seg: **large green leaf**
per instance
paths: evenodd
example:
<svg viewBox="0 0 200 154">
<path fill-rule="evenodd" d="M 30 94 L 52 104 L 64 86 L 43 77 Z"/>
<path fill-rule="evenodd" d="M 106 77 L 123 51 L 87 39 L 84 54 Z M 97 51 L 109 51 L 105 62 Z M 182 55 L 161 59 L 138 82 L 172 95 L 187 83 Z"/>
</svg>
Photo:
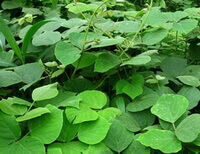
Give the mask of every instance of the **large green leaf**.
<svg viewBox="0 0 200 154">
<path fill-rule="evenodd" d="M 181 142 L 178 140 L 173 132 L 166 130 L 162 130 L 154 129 L 142 134 L 141 134 L 137 140 L 142 144 L 146 146 L 150 146 L 151 148 L 160 150 L 164 153 L 176 153 L 181 150 L 182 146 L 181 147 Z"/>
<path fill-rule="evenodd" d="M 119 21 L 121 22 L 116 22 L 115 27 L 114 25 L 114 30 L 121 33 L 133 33 L 138 31 L 140 26 L 141 25 L 137 22 L 133 21 Z M 113 23 L 112 24 L 113 26 Z"/>
<path fill-rule="evenodd" d="M 186 85 L 187 85 L 195 87 L 199 87 L 200 86 L 200 82 L 199 79 L 193 76 L 187 75 L 183 75 L 185 76 L 178 76 L 177 78 Z"/>
<path fill-rule="evenodd" d="M 46 108 L 52 113 L 47 114 L 37 118 L 32 119 L 28 121 L 28 125 L 30 132 L 31 136 L 39 138 L 44 144 L 49 144 L 53 142 L 58 138 L 62 128 L 63 124 L 63 111 L 54 106 L 50 105 L 47 105 Z"/>
<path fill-rule="evenodd" d="M 150 25 L 154 27 L 158 27 L 166 24 L 167 20 L 168 22 L 167 16 L 164 15 L 166 14 L 164 14 L 159 10 L 157 8 L 153 8 L 148 16 L 148 14 L 146 14 L 143 16 L 143 20 L 145 20 L 146 16 L 147 18 L 145 22 L 145 24 Z"/>
<path fill-rule="evenodd" d="M 178 119 L 185 113 L 187 109 L 189 104 L 187 99 L 184 97 L 179 95 L 169 94 L 165 94 L 160 97 L 155 105 L 151 108 L 151 112 L 155 115 L 159 117 L 161 119 L 168 122 L 173 123 Z"/>
<path fill-rule="evenodd" d="M 103 53 L 99 55 L 96 61 L 94 70 L 95 72 L 99 72 L 101 73 L 106 72 L 120 64 L 121 61 L 119 60 L 121 59 L 117 58 L 119 57 L 111 53 L 107 52 L 105 53 Z"/>
<path fill-rule="evenodd" d="M 122 113 L 119 109 L 112 107 L 108 107 L 110 108 L 106 108 L 103 110 L 98 111 L 98 114 L 103 117 L 107 119 L 108 120 L 109 120 L 118 116 L 122 114 Z"/>
<path fill-rule="evenodd" d="M 39 108 L 34 109 L 28 112 L 24 115 L 22 116 L 17 118 L 16 121 L 19 122 L 26 121 L 40 116 L 47 113 L 51 113 L 50 112 L 47 108 L 43 108 L 39 107 Z"/>
<path fill-rule="evenodd" d="M 13 145 L 8 146 L 9 150 L 9 154 L 20 154 L 24 153 L 25 154 L 25 153 L 30 154 L 40 153 L 41 154 L 45 154 L 45 148 L 43 144 L 39 139 L 34 137 L 27 136 L 23 138 L 17 142 L 12 144 Z"/>
<path fill-rule="evenodd" d="M 68 122 L 73 122 L 73 124 L 76 124 L 88 121 L 93 121 L 98 119 L 98 114 L 87 106 L 87 105 L 81 103 L 80 106 L 80 108 L 79 109 L 72 107 L 67 107 L 65 111 L 67 118 L 70 121 Z"/>
<path fill-rule="evenodd" d="M 9 71 L 0 71 L 0 87 L 7 87 L 21 82 L 22 81 L 19 75 L 18 76 L 15 72 Z"/>
<path fill-rule="evenodd" d="M 138 112 L 128 112 L 128 114 L 130 114 L 136 121 L 139 125 L 141 129 L 143 129 L 150 126 L 154 124 L 156 118 L 155 117 L 150 111 L 148 108 L 147 110 L 145 110 Z"/>
<path fill-rule="evenodd" d="M 128 104 L 127 109 L 128 111 L 133 112 L 141 111 L 147 109 L 156 104 L 157 99 L 158 101 L 159 96 L 156 92 L 150 89 L 145 87 L 144 90 L 143 94 L 134 100 L 133 103 Z"/>
<path fill-rule="evenodd" d="M 0 66 L 2 67 L 6 67 L 15 66 L 15 65 L 13 62 L 12 64 L 14 53 L 13 51 L 6 52 L 2 51 L 4 52 L 0 52 Z M 1 45 L 1 40 L 0 39 L 0 43 Z M 1 49 L 1 46 L 0 47 Z"/>
<path fill-rule="evenodd" d="M 168 30 L 164 29 L 156 29 L 156 30 L 148 32 L 144 35 L 142 39 L 143 39 L 143 43 L 147 45 L 152 45 L 156 44 L 160 42 L 166 37 L 167 37 L 168 33 Z"/>
<path fill-rule="evenodd" d="M 174 23 L 173 28 L 174 31 L 178 31 L 180 33 L 187 34 L 197 27 L 198 25 L 198 21 L 193 19 L 186 19 L 184 20 L 183 20 L 177 23 Z"/>
<path fill-rule="evenodd" d="M 95 154 L 93 153 L 98 154 L 113 154 L 113 153 L 104 143 L 100 143 L 95 145 L 90 145 L 87 152 L 90 154 Z"/>
<path fill-rule="evenodd" d="M 0 102 L 0 109 L 5 113 L 11 115 L 23 115 L 27 110 L 27 106 L 20 105 L 16 104 L 13 104 L 13 100 L 9 99 L 2 99 Z"/>
<path fill-rule="evenodd" d="M 133 132 L 137 132 L 141 130 L 141 129 L 138 123 L 137 122 L 130 114 L 125 113 L 123 114 L 122 115 L 117 117 L 116 119 L 120 121 L 122 125 L 124 125 L 129 131 Z"/>
<path fill-rule="evenodd" d="M 99 34 L 91 32 L 87 33 L 82 33 L 74 32 L 69 34 L 69 39 L 72 44 L 80 49 L 82 49 L 84 46 L 84 49 L 94 44 L 97 44 L 95 43 L 98 39 L 98 41 L 102 39 L 107 39 L 107 37 L 105 37 Z"/>
<path fill-rule="evenodd" d="M 117 120 L 113 120 L 108 133 L 104 141 L 104 142 L 106 145 L 107 146 L 113 150 L 119 153 L 127 148 L 130 143 L 132 142 L 134 134 L 127 130 L 125 126 L 120 123 L 121 122 Z"/>
<path fill-rule="evenodd" d="M 1 7 L 5 10 L 9 9 L 7 10 L 19 8 L 22 6 L 22 2 L 19 0 L 12 0 L 10 1 L 3 1 L 1 6 L 3 6 Z"/>
<path fill-rule="evenodd" d="M 97 9 L 98 5 L 91 4 L 87 4 L 79 2 L 77 3 L 71 3 L 66 6 L 66 9 L 67 7 L 69 11 L 76 14 L 82 13 L 88 11 L 93 11 Z"/>
<path fill-rule="evenodd" d="M 15 67 L 14 70 L 16 73 L 17 74 L 19 75 L 24 83 L 28 84 L 38 81 L 41 77 L 44 71 L 44 69 L 37 63 L 31 63 L 27 64 Z"/>
<path fill-rule="evenodd" d="M 82 123 L 80 126 L 80 129 L 78 133 L 78 139 L 82 142 L 88 144 L 96 144 L 101 142 L 106 136 L 110 127 L 110 123 L 104 118 L 103 117 L 99 117 L 98 120 L 89 122 Z"/>
<path fill-rule="evenodd" d="M 63 114 L 63 126 L 60 134 L 57 140 L 61 142 L 68 142 L 72 140 L 77 137 L 77 134 L 79 130 L 79 126 L 81 125 L 78 124 L 74 124 L 70 123 L 65 114 Z"/>
<path fill-rule="evenodd" d="M 134 154 L 150 154 L 150 148 L 148 148 L 140 143 L 140 142 L 136 140 L 139 136 L 140 135 L 136 135 L 136 137 L 135 135 L 132 142 L 128 147 L 128 148 L 124 150 L 123 154 L 129 154 L 133 152 L 134 150 Z"/>
<path fill-rule="evenodd" d="M 188 109 L 191 109 L 197 106 L 199 101 L 200 101 L 200 93 L 199 89 L 198 89 L 194 87 L 188 87 L 184 86 L 178 93 L 180 95 L 182 95 L 187 98 L 189 102 L 189 106 Z"/>
<path fill-rule="evenodd" d="M 132 99 L 136 99 L 135 98 L 143 93 L 143 88 L 140 86 L 136 84 L 137 85 L 129 84 L 127 85 L 125 85 L 122 90 L 123 92 L 124 93 L 131 97 Z"/>
<path fill-rule="evenodd" d="M 175 133 L 178 139 L 183 142 L 191 142 L 195 140 L 198 136 L 200 133 L 200 114 L 193 114 L 191 115 L 186 118 L 180 123 L 175 131 Z"/>
<path fill-rule="evenodd" d="M 73 67 L 74 65 L 77 69 L 81 69 L 89 66 L 95 63 L 95 61 L 97 58 L 98 57 L 94 54 L 89 52 L 85 52 L 83 53 L 82 54 L 82 55 L 80 59 L 81 60 L 79 60 L 74 63 L 73 62 Z"/>
<path fill-rule="evenodd" d="M 59 94 L 55 97 L 50 99 L 39 101 L 36 103 L 37 108 L 38 107 L 44 107 L 48 104 L 49 104 L 59 107 L 68 107 L 66 106 L 72 107 L 79 108 L 79 103 L 81 100 L 81 98 L 80 98 L 74 95 L 76 95 L 76 94 L 71 92 L 65 91 L 59 91 Z"/>
<path fill-rule="evenodd" d="M 61 149 L 61 154 L 77 154 L 84 153 L 87 149 L 88 147 L 89 146 L 81 142 L 77 141 L 72 141 L 74 142 L 62 143 L 57 143 L 51 144 L 48 148 L 48 152 L 53 149 Z"/>
<path fill-rule="evenodd" d="M 72 44 L 64 42 L 59 42 L 56 46 L 55 51 L 55 55 L 58 60 L 64 65 L 68 65 L 73 63 L 78 60 L 81 57 L 80 52 L 81 54 L 81 50 L 80 50 L 72 45 Z"/>
<path fill-rule="evenodd" d="M 174 57 L 171 57 L 164 59 L 161 64 L 160 66 L 164 73 L 165 73 L 173 77 L 178 77 L 176 76 L 182 75 L 182 74 L 184 70 L 187 66 L 187 60 L 185 59 Z"/>
<path fill-rule="evenodd" d="M 103 92 L 95 90 L 89 90 L 91 91 L 87 90 L 89 91 L 85 91 L 77 95 L 78 97 L 82 99 L 81 102 L 82 103 L 93 109 L 101 109 L 105 106 L 108 101 L 107 97 Z"/>
<path fill-rule="evenodd" d="M 151 61 L 151 57 L 149 56 L 138 56 L 134 57 L 127 61 L 123 62 L 121 66 L 128 65 L 133 65 L 137 66 L 144 65 Z"/>
<path fill-rule="evenodd" d="M 8 115 L 0 111 L 0 146 L 7 146 L 13 142 L 19 139 L 21 135 L 21 132 L 19 124 L 16 122 L 16 118 L 14 116 Z"/>
<path fill-rule="evenodd" d="M 47 85 L 34 89 L 32 95 L 32 99 L 35 101 L 39 101 L 53 98 L 57 96 L 58 94 L 57 86 L 58 84 L 57 82 L 52 84 Z"/>
<path fill-rule="evenodd" d="M 33 37 L 33 38 L 32 42 L 34 46 L 47 46 L 52 45 L 60 41 L 61 39 L 61 34 L 58 32 L 45 31 L 45 32 L 37 36 Z"/>
</svg>

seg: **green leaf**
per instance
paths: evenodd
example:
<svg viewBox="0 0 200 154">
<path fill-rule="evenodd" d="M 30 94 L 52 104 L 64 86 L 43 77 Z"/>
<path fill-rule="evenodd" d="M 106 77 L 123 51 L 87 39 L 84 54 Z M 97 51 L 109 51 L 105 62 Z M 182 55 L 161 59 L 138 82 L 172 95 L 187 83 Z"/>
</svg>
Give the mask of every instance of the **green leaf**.
<svg viewBox="0 0 200 154">
<path fill-rule="evenodd" d="M 176 77 L 182 74 L 184 69 L 187 67 L 187 60 L 185 59 L 174 57 L 170 57 L 165 59 L 164 59 L 161 64 L 160 66 L 163 72 L 173 77 Z"/>
<path fill-rule="evenodd" d="M 137 132 L 141 130 L 141 129 L 138 123 L 137 122 L 130 114 L 125 113 L 123 114 L 122 115 L 117 117 L 116 119 L 120 121 L 122 125 L 124 125 L 129 131 L 133 132 Z"/>
<path fill-rule="evenodd" d="M 134 100 L 133 103 L 128 104 L 127 109 L 128 111 L 133 112 L 143 111 L 143 110 L 147 109 L 156 104 L 157 99 L 158 101 L 159 96 L 156 92 L 151 89 L 145 87 L 144 90 L 143 94 Z"/>
<path fill-rule="evenodd" d="M 132 99 L 136 99 L 135 98 L 143 93 L 143 88 L 141 86 L 137 85 L 127 84 L 129 85 L 124 86 L 122 90 L 123 92 L 124 93 L 131 97 Z"/>
<path fill-rule="evenodd" d="M 46 108 L 51 112 L 50 114 L 46 114 L 40 117 L 36 118 L 33 119 L 28 121 L 28 125 L 31 136 L 39 138 L 44 144 L 49 144 L 53 142 L 58 138 L 62 128 L 63 124 L 63 111 L 54 106 L 50 105 L 47 105 Z"/>
<path fill-rule="evenodd" d="M 186 85 L 187 85 L 195 87 L 199 87 L 200 86 L 200 82 L 199 79 L 193 76 L 187 75 L 183 75 L 185 76 L 178 76 L 177 78 Z"/>
<path fill-rule="evenodd" d="M 57 82 L 52 84 L 47 85 L 34 89 L 32 95 L 32 99 L 35 101 L 39 101 L 53 98 L 57 96 L 58 94 L 57 86 L 58 84 Z"/>
<path fill-rule="evenodd" d="M 144 65 L 151 61 L 151 57 L 149 56 L 138 56 L 134 57 L 127 61 L 123 62 L 121 66 L 128 65 L 136 65 L 134 66 Z"/>
<path fill-rule="evenodd" d="M 27 64 L 15 67 L 14 70 L 16 73 L 17 74 L 19 75 L 24 83 L 29 84 L 37 81 L 40 80 L 41 77 L 44 71 L 44 69 L 38 64 L 40 63 L 31 63 Z"/>
<path fill-rule="evenodd" d="M 46 100 L 38 101 L 36 104 L 37 107 L 44 107 L 48 104 L 55 105 L 53 106 L 60 107 L 65 107 L 69 106 L 70 107 L 79 108 L 79 102 L 82 100 L 78 97 L 74 95 L 76 94 L 71 92 L 66 91 L 62 92 L 64 91 L 59 91 L 59 93 L 56 97 Z"/>
<path fill-rule="evenodd" d="M 185 12 L 181 11 L 178 11 L 174 12 L 168 12 L 164 13 L 168 19 L 169 20 L 175 22 L 177 22 L 183 18 L 187 17 L 189 15 Z"/>
<path fill-rule="evenodd" d="M 68 142 L 72 140 L 77 137 L 77 134 L 79 130 L 79 126 L 81 125 L 75 124 L 70 123 L 65 114 L 63 114 L 63 126 L 60 134 L 57 140 L 61 142 Z"/>
<path fill-rule="evenodd" d="M 191 143 L 193 143 L 198 146 L 200 146 L 200 133 L 197 138 Z"/>
<path fill-rule="evenodd" d="M 150 154 L 150 148 L 148 148 L 140 143 L 140 142 L 136 140 L 139 136 L 139 135 L 135 136 L 134 137 L 134 138 L 132 142 L 128 147 L 127 150 L 126 148 L 124 152 L 123 150 L 123 154 L 129 154 L 133 152 L 134 150 L 134 154 Z"/>
<path fill-rule="evenodd" d="M 169 94 L 165 94 L 160 97 L 155 105 L 151 108 L 151 112 L 155 115 L 159 117 L 161 119 L 168 122 L 173 123 L 178 119 L 185 113 L 187 109 L 189 104 L 187 99 L 184 97 L 180 95 Z"/>
<path fill-rule="evenodd" d="M 81 102 L 82 103 L 93 109 L 101 109 L 105 106 L 108 101 L 107 97 L 103 92 L 95 90 L 89 90 L 85 91 L 77 95 L 78 97 L 82 99 Z"/>
<path fill-rule="evenodd" d="M 178 31 L 180 33 L 187 34 L 197 27 L 198 25 L 198 21 L 193 19 L 186 19 L 184 20 L 183 20 L 177 23 L 174 23 L 173 28 L 174 31 Z"/>
<path fill-rule="evenodd" d="M 10 1 L 3 1 L 1 6 L 3 6 L 1 7 L 5 10 L 9 9 L 7 10 L 19 8 L 22 6 L 22 2 L 18 0 L 12 0 Z"/>
<path fill-rule="evenodd" d="M 107 39 L 107 37 L 105 37 L 99 34 L 91 32 L 87 33 L 82 33 L 74 32 L 69 34 L 69 39 L 72 44 L 82 50 L 83 46 L 84 48 L 84 49 L 93 45 L 93 44 L 97 44 L 94 42 L 99 41 L 102 39 Z"/>
<path fill-rule="evenodd" d="M 195 140 L 198 136 L 200 133 L 200 114 L 193 114 L 187 117 L 180 123 L 175 131 L 175 133 L 178 139 L 183 142 L 191 142 Z"/>
<path fill-rule="evenodd" d="M 167 37 L 168 33 L 168 30 L 164 29 L 156 29 L 156 30 L 148 32 L 143 36 L 142 41 L 143 39 L 143 44 L 150 45 L 154 45 L 160 42 L 166 37 Z"/>
<path fill-rule="evenodd" d="M 31 103 L 27 101 L 17 97 L 14 97 L 10 98 L 10 96 L 7 100 L 12 102 L 13 105 L 18 105 L 27 106 L 31 106 Z"/>
<path fill-rule="evenodd" d="M 0 101 L 0 109 L 5 113 L 11 115 L 23 115 L 27 110 L 27 106 L 17 105 L 18 104 L 13 104 L 13 101 L 11 99 L 7 99 L 7 100 L 4 99 Z"/>
<path fill-rule="evenodd" d="M 138 22 L 132 21 L 119 21 L 121 22 L 116 22 L 115 27 L 114 25 L 114 30 L 121 33 L 133 33 L 138 31 L 140 27 L 140 24 Z"/>
<path fill-rule="evenodd" d="M 54 143 L 52 144 L 48 147 L 48 151 L 54 149 L 61 149 L 62 153 L 63 154 L 80 154 L 85 152 L 86 150 L 87 148 L 88 150 L 88 145 L 85 144 L 81 142 L 77 141 L 72 141 L 74 142 L 62 143 Z"/>
<path fill-rule="evenodd" d="M 77 48 L 72 45 L 72 44 L 64 42 L 59 42 L 56 46 L 55 51 L 55 55 L 58 60 L 64 65 L 66 66 L 73 63 L 78 60 L 81 57 L 80 53 L 82 52 Z"/>
<path fill-rule="evenodd" d="M 128 112 L 128 114 L 130 114 L 136 121 L 139 125 L 141 129 L 143 129 L 150 126 L 154 124 L 156 118 L 155 117 L 150 111 L 148 108 L 147 110 L 145 110 L 138 112 Z"/>
<path fill-rule="evenodd" d="M 156 149 L 160 150 L 164 153 L 176 153 L 181 150 L 182 146 L 181 147 L 181 142 L 178 140 L 173 132 L 166 130 L 162 130 L 154 129 L 142 134 L 141 134 L 137 140 L 142 144 L 145 146 L 148 146 L 154 149 Z"/>
<path fill-rule="evenodd" d="M 120 110 L 116 108 L 110 107 L 108 108 L 106 108 L 103 110 L 98 111 L 98 114 L 103 117 L 107 119 L 108 120 L 109 120 L 118 116 L 122 114 Z"/>
<path fill-rule="evenodd" d="M 13 51 L 7 51 L 9 52 L 2 51 L 4 52 L 0 52 L 0 66 L 2 67 L 6 67 L 15 66 L 15 65 L 13 62 L 12 64 L 14 53 Z M 1 49 L 1 45 L 0 47 Z"/>
<path fill-rule="evenodd" d="M 123 126 L 120 122 L 120 121 L 113 119 L 115 120 L 113 120 L 107 135 L 104 141 L 104 142 L 106 145 L 106 146 L 119 153 L 127 148 L 130 143 L 132 142 L 134 134 L 128 131 L 125 126 Z"/>
<path fill-rule="evenodd" d="M 160 119 L 159 118 L 159 123 L 162 128 L 162 129 L 167 130 L 175 131 L 173 130 L 175 130 L 175 126 L 176 128 L 180 123 L 181 122 L 188 116 L 188 112 L 186 112 L 173 124 L 169 122 L 164 121 Z"/>
<path fill-rule="evenodd" d="M 22 116 L 17 118 L 16 121 L 19 122 L 26 121 L 40 116 L 47 113 L 51 113 L 50 112 L 47 108 L 43 108 L 39 107 L 39 108 L 34 109 L 28 112 L 24 115 Z"/>
<path fill-rule="evenodd" d="M 92 53 L 88 52 L 83 52 L 81 57 L 80 60 L 79 60 L 74 63 L 73 62 L 73 67 L 74 65 L 77 69 L 81 69 L 89 66 L 94 64 L 96 59 L 97 59 L 96 55 Z"/>
<path fill-rule="evenodd" d="M 87 20 L 83 20 L 79 18 L 72 18 L 68 20 L 61 23 L 61 26 L 66 28 L 70 28 L 79 27 L 86 24 L 87 22 Z"/>
<path fill-rule="evenodd" d="M 166 16 L 162 13 L 161 12 L 161 11 L 156 8 L 153 8 L 147 18 L 145 22 L 145 24 L 155 27 L 159 27 L 160 26 L 165 25 L 168 20 Z M 143 19 L 144 21 L 147 15 L 146 13 L 143 17 Z"/>
<path fill-rule="evenodd" d="M 61 39 L 61 34 L 58 32 L 45 31 L 45 32 L 37 36 L 33 37 L 33 38 L 32 42 L 34 46 L 47 46 L 52 45 L 60 41 Z"/>
<path fill-rule="evenodd" d="M 43 144 L 39 139 L 34 137 L 27 136 L 23 138 L 17 142 L 12 144 L 10 147 L 8 145 L 9 151 L 9 153 L 12 154 L 16 154 L 27 153 L 32 154 L 36 153 L 45 154 L 45 148 Z"/>
<path fill-rule="evenodd" d="M 7 87 L 21 82 L 22 81 L 19 75 L 18 76 L 15 72 L 9 71 L 0 71 L 0 87 Z"/>
<path fill-rule="evenodd" d="M 30 43 L 32 38 L 38 30 L 39 29 L 44 25 L 50 22 L 51 21 L 42 21 L 38 22 L 31 27 L 27 32 L 23 40 L 22 45 L 22 52 L 24 57 L 24 61 L 25 60 L 28 47 Z"/>
<path fill-rule="evenodd" d="M 7 25 L 6 24 L 6 23 L 2 17 L 1 15 L 0 18 L 0 23 L 1 27 L 0 28 L 0 32 L 2 32 L 9 44 L 12 48 L 15 53 L 20 59 L 21 60 L 23 60 L 22 54 L 20 49 L 19 46 L 18 46 L 16 41 L 11 31 Z"/>
<path fill-rule="evenodd" d="M 117 96 L 119 94 L 125 93 L 123 91 L 123 88 L 127 85 L 129 85 L 129 82 L 125 80 L 119 80 L 118 82 L 117 80 L 116 87 L 116 92 Z"/>
<path fill-rule="evenodd" d="M 98 5 L 91 4 L 87 4 L 78 2 L 79 3 L 71 3 L 66 6 L 67 9 L 68 7 L 68 11 L 73 12 L 71 13 L 77 14 L 82 13 L 88 11 L 95 11 L 97 9 Z"/>
<path fill-rule="evenodd" d="M 13 142 L 19 139 L 21 135 L 21 132 L 19 124 L 16 121 L 16 120 L 15 116 L 11 116 L 3 113 L 3 112 L 0 111 L 0 146 L 7 146 Z"/>
<path fill-rule="evenodd" d="M 92 48 L 97 48 L 111 46 L 123 43 L 125 40 L 125 38 L 119 37 L 120 38 L 106 39 L 101 39 L 97 42 L 92 45 Z"/>
<path fill-rule="evenodd" d="M 98 120 L 89 122 L 82 123 L 79 130 L 78 135 L 78 139 L 82 142 L 88 144 L 93 144 L 91 145 L 95 144 L 100 143 L 106 136 L 110 127 L 110 123 L 104 118 L 103 117 L 99 117 Z"/>
<path fill-rule="evenodd" d="M 87 152 L 90 154 L 113 154 L 113 152 L 107 147 L 106 146 L 104 143 L 100 143 L 95 145 L 90 145 Z"/>
<path fill-rule="evenodd" d="M 185 87 L 182 87 L 180 91 L 179 90 L 178 94 L 183 96 L 187 98 L 189 102 L 189 106 L 188 108 L 189 110 L 192 109 L 197 106 L 199 101 L 200 101 L 200 93 L 199 89 L 198 89 L 194 87 L 189 87 L 183 86 Z"/>
<path fill-rule="evenodd" d="M 95 64 L 94 71 L 97 72 L 103 73 L 106 72 L 120 64 L 121 61 L 119 60 L 121 59 L 117 58 L 119 57 L 111 53 L 107 52 L 105 53 L 103 53 L 99 55 L 97 59 Z"/>
<path fill-rule="evenodd" d="M 62 154 L 62 152 L 61 148 L 48 148 L 47 153 L 48 154 Z"/>
<path fill-rule="evenodd" d="M 81 103 L 80 106 L 80 108 L 79 109 L 72 107 L 67 107 L 65 111 L 67 118 L 70 121 L 68 122 L 73 122 L 73 124 L 76 124 L 88 121 L 93 121 L 98 119 L 98 114 L 87 106 L 87 105 Z"/>
</svg>

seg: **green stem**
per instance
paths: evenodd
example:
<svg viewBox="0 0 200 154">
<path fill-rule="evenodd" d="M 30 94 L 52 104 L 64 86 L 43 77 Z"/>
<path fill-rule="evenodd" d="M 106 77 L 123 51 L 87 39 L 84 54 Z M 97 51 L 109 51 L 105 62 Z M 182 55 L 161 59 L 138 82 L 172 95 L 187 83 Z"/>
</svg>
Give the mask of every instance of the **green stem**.
<svg viewBox="0 0 200 154">
<path fill-rule="evenodd" d="M 99 5 L 92 15 L 89 21 L 88 26 L 86 30 L 86 32 L 83 45 L 81 49 L 81 56 L 79 60 L 78 61 L 77 68 L 76 66 L 72 74 L 71 78 L 74 78 L 75 75 L 78 67 L 79 67 L 82 56 L 83 51 L 84 51 L 88 36 L 89 30 L 92 24 L 93 18 L 94 20 L 95 15 L 100 8 L 110 0 L 107 0 L 104 2 L 100 5 Z"/>
<path fill-rule="evenodd" d="M 147 19 L 148 18 L 150 13 L 152 9 L 153 4 L 153 0 L 151 0 L 150 3 L 149 9 L 146 15 L 146 16 L 142 22 L 138 30 L 135 34 L 130 43 L 126 48 L 122 54 L 119 56 L 123 56 L 121 55 L 125 54 L 125 52 L 129 50 L 129 49 L 133 44 L 134 41 L 140 32 L 143 28 Z"/>
</svg>

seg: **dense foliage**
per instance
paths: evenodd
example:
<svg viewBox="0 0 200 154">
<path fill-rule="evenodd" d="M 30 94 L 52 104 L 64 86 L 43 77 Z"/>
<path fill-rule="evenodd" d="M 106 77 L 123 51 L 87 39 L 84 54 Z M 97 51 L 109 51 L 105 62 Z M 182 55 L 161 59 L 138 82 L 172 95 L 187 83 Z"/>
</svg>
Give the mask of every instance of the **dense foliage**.
<svg viewBox="0 0 200 154">
<path fill-rule="evenodd" d="M 165 153 L 196 154 L 200 153 L 200 111 L 199 107 L 200 95 L 200 23 L 200 0 L 194 0 L 78 0 L 2 0 L 0 11 L 0 144 L 0 154 L 82 154 L 110 154 L 114 153 L 133 154 L 158 154 Z"/>
</svg>

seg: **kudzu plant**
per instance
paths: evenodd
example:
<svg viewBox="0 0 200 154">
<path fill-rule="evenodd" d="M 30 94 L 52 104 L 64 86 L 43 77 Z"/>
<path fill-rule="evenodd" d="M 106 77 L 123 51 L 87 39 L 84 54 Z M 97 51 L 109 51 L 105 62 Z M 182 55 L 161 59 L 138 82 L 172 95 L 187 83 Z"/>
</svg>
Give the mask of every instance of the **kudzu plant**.
<svg viewBox="0 0 200 154">
<path fill-rule="evenodd" d="M 200 3 L 196 0 L 144 0 L 138 1 L 128 0 L 82 0 L 78 1 L 65 0 L 28 1 L 22 0 L 2 0 L 0 4 L 0 124 L 0 154 L 113 154 L 117 153 L 128 154 L 159 154 L 166 153 L 189 154 L 198 154 L 200 150 L 200 112 L 199 108 L 200 94 L 200 52 L 200 29 L 199 25 L 200 17 Z"/>
</svg>

